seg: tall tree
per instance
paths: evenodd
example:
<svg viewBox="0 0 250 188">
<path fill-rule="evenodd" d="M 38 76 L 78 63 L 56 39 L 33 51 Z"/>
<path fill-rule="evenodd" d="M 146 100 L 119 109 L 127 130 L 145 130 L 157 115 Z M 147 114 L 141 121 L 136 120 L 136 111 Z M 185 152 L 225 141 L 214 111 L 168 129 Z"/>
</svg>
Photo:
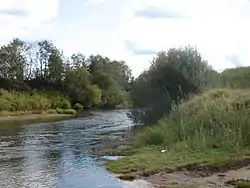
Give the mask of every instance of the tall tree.
<svg viewBox="0 0 250 188">
<path fill-rule="evenodd" d="M 25 80 L 24 79 L 24 72 L 26 65 L 26 60 L 24 54 L 23 55 L 24 49 L 24 42 L 18 39 L 14 39 L 11 43 L 5 46 L 2 46 L 0 49 L 0 59 L 1 77 L 7 79 Z"/>
</svg>

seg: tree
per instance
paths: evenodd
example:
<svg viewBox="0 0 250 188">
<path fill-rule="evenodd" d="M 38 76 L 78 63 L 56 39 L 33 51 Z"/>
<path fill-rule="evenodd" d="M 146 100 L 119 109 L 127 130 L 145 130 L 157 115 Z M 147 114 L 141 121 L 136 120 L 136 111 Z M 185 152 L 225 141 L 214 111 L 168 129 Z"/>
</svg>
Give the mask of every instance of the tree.
<svg viewBox="0 0 250 188">
<path fill-rule="evenodd" d="M 55 84 L 60 85 L 62 84 L 64 69 L 63 60 L 62 56 L 64 56 L 58 51 L 60 50 L 54 49 L 50 55 L 48 61 L 48 78 L 49 82 Z"/>
<path fill-rule="evenodd" d="M 171 49 L 167 52 L 160 52 L 155 59 L 154 58 L 149 69 L 141 74 L 134 82 L 131 91 L 131 99 L 136 109 L 131 111 L 130 115 L 134 120 L 134 121 L 146 124 L 152 124 L 157 122 L 160 118 L 169 113 L 172 108 L 173 104 L 178 104 L 183 99 L 187 98 L 190 94 L 200 92 L 208 83 L 209 74 L 213 73 L 213 69 L 209 66 L 206 61 L 202 59 L 199 53 L 194 49 L 190 47 L 185 47 L 187 48 Z"/>
<path fill-rule="evenodd" d="M 129 92 L 131 85 L 131 71 L 124 61 L 111 60 L 107 57 L 99 55 L 91 55 L 87 58 L 82 53 L 74 53 L 70 58 L 65 58 L 63 52 L 56 47 L 53 42 L 48 40 L 34 41 L 22 41 L 18 39 L 15 39 L 7 45 L 0 47 L 0 84 L 0 88 L 15 89 L 19 89 L 25 91 L 35 90 L 45 92 L 59 92 L 70 98 L 72 104 L 79 102 L 85 106 L 83 107 L 115 107 L 122 104 L 127 104 L 128 100 Z"/>
<path fill-rule="evenodd" d="M 73 101 L 71 102 L 76 103 L 80 103 L 84 105 L 82 106 L 87 106 L 85 105 L 86 99 L 86 90 L 90 85 L 90 73 L 83 67 L 76 69 L 70 69 L 66 70 L 65 75 L 64 84 L 66 88 L 67 92 L 67 93 Z"/>
<path fill-rule="evenodd" d="M 101 101 L 102 92 L 101 91 L 98 86 L 99 85 L 90 85 L 88 86 L 87 87 L 85 93 L 86 97 L 85 95 L 85 103 L 87 107 L 96 107 L 96 106 L 98 107 Z"/>
<path fill-rule="evenodd" d="M 20 80 L 20 81 L 24 80 L 24 72 L 26 65 L 26 60 L 24 54 L 23 56 L 24 48 L 24 42 L 18 39 L 14 39 L 11 43 L 5 46 L 2 46 L 0 49 L 0 64 L 1 78 L 15 80 Z"/>
<path fill-rule="evenodd" d="M 86 59 L 84 55 L 80 53 L 76 53 L 78 54 L 73 54 L 71 57 L 72 63 L 74 68 L 79 68 L 83 66 L 83 67 L 87 68 L 86 61 Z"/>
</svg>

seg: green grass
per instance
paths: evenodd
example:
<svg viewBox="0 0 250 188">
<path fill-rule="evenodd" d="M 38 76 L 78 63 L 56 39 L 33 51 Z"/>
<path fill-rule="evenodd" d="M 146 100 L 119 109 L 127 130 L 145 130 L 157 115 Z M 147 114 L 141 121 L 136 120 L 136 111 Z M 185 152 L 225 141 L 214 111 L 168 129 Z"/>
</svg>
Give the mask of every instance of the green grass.
<svg viewBox="0 0 250 188">
<path fill-rule="evenodd" d="M 238 182 L 237 183 L 236 188 L 250 188 L 250 181 L 240 181 Z"/>
<path fill-rule="evenodd" d="M 124 158 L 120 158 L 114 161 L 106 161 L 105 165 L 107 169 L 114 173 L 121 174 L 128 174 L 133 173 L 141 175 L 148 175 L 153 174 L 160 171 L 173 169 L 187 165 L 192 164 L 201 164 L 209 166 L 219 167 L 225 165 L 233 163 L 235 161 L 239 161 L 247 158 L 244 154 L 250 151 L 241 149 L 241 151 L 231 150 L 227 150 L 209 149 L 201 151 L 197 150 L 197 151 L 187 149 L 180 144 L 174 148 L 170 149 L 164 153 L 161 153 L 161 148 L 154 147 L 148 148 L 143 148 L 135 150 L 133 154 Z"/>
<path fill-rule="evenodd" d="M 160 120 L 156 125 L 146 128 L 136 136 L 133 142 L 134 154 L 130 156 L 113 161 L 108 161 L 106 164 L 108 169 L 115 173 L 120 173 L 125 174 L 129 173 L 148 174 L 163 170 L 166 168 L 196 163 L 200 163 L 208 165 L 219 166 L 237 160 L 244 159 L 244 154 L 248 153 L 250 148 L 250 90 L 245 90 L 239 91 L 227 89 L 217 89 L 208 91 L 196 96 L 189 100 L 174 108 L 170 115 Z M 160 152 L 161 149 L 167 149 L 165 153 Z"/>
</svg>

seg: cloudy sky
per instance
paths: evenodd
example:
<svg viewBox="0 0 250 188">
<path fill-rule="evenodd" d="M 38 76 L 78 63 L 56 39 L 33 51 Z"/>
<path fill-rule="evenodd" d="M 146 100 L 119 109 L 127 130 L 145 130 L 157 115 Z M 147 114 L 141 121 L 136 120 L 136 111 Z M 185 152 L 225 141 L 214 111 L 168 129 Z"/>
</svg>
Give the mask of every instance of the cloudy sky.
<svg viewBox="0 0 250 188">
<path fill-rule="evenodd" d="M 157 51 L 166 50 L 171 47 L 178 47 L 187 45 L 191 45 L 197 48 L 203 56 L 215 69 L 220 70 L 237 66 L 241 66 L 250 65 L 250 0 L 135 0 L 0 0 L 0 46 L 15 37 L 27 40 L 50 39 L 68 55 L 74 52 L 81 52 L 86 55 L 98 53 L 112 58 L 125 60 L 133 70 L 134 75 L 138 75 L 142 71 L 149 66 L 150 61 Z"/>
</svg>

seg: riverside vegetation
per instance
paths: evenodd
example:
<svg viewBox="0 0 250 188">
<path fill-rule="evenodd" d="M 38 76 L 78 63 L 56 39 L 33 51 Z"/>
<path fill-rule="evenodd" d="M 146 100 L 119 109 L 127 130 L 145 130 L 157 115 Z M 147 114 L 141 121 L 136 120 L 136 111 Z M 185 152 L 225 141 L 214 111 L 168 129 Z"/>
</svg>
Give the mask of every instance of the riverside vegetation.
<svg viewBox="0 0 250 188">
<path fill-rule="evenodd" d="M 213 70 L 197 51 L 191 47 L 185 47 L 185 48 L 171 49 L 167 52 L 160 52 L 153 60 L 150 68 L 142 73 L 139 77 L 135 79 L 131 91 L 131 99 L 135 108 L 129 112 L 129 116 L 137 123 L 142 124 L 146 127 L 132 139 L 132 147 L 128 149 L 124 149 L 120 151 L 129 155 L 114 161 L 108 161 L 104 164 L 114 173 L 123 174 L 121 177 L 130 179 L 138 176 L 147 176 L 168 169 L 183 169 L 181 168 L 191 169 L 197 167 L 204 170 L 209 169 L 217 171 L 222 171 L 239 161 L 245 161 L 249 165 L 250 143 L 250 86 L 249 81 L 250 71 L 250 67 L 243 67 L 226 70 L 220 73 Z"/>
<path fill-rule="evenodd" d="M 113 172 L 129 176 L 140 175 L 149 175 L 174 166 L 181 167 L 190 164 L 201 164 L 209 166 L 223 167 L 235 161 L 249 158 L 250 131 L 249 121 L 250 89 L 249 81 L 250 67 L 244 67 L 226 70 L 221 73 L 216 72 L 201 56 L 196 49 L 190 47 L 180 48 L 158 53 L 152 61 L 149 69 L 145 71 L 137 78 L 133 79 L 130 69 L 124 61 L 113 60 L 99 55 L 91 55 L 87 57 L 80 53 L 73 54 L 69 59 L 50 41 L 45 40 L 32 42 L 15 39 L 8 44 L 0 47 L 0 115 L 19 115 L 31 113 L 73 113 L 77 110 L 93 108 L 127 108 L 134 106 L 128 115 L 135 123 L 142 124 L 146 127 L 132 140 L 133 147 L 124 150 L 129 156 L 113 161 L 107 161 L 106 166 Z"/>
<path fill-rule="evenodd" d="M 37 41 L 23 41 L 19 39 L 15 39 L 8 44 L 0 47 L 0 115 L 4 116 L 11 115 L 20 115 L 36 113 L 63 114 L 75 114 L 77 110 L 93 108 L 127 108 L 131 106 L 129 94 L 132 78 L 131 70 L 124 61 L 111 60 L 98 54 L 87 57 L 80 53 L 73 54 L 69 58 L 64 55 L 62 51 L 55 46 L 52 42 L 47 40 Z"/>
</svg>

